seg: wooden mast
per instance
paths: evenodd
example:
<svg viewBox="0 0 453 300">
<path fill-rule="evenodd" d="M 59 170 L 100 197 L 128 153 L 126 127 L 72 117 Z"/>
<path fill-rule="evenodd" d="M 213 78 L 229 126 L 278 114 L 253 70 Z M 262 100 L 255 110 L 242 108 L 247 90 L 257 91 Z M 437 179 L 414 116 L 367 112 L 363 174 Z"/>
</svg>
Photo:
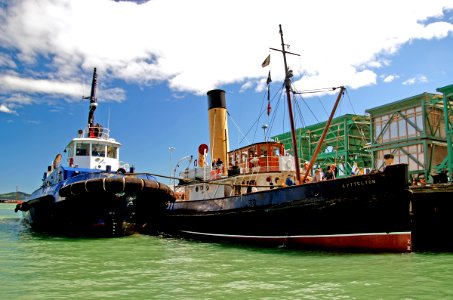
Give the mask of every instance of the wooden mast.
<svg viewBox="0 0 453 300">
<path fill-rule="evenodd" d="M 292 141 L 294 149 L 294 153 L 296 174 L 297 181 L 301 184 L 304 183 L 315 161 L 320 149 L 337 107 L 345 89 L 344 85 L 340 87 L 341 89 L 323 132 L 322 136 L 318 144 L 314 154 L 306 171 L 302 180 L 300 174 L 300 166 L 299 162 L 297 141 L 295 129 L 294 119 L 292 107 L 291 94 L 291 79 L 292 75 L 290 71 L 287 66 L 286 54 L 301 56 L 299 54 L 293 53 L 285 50 L 285 46 L 283 37 L 283 33 L 281 23 L 279 26 L 279 31 L 281 38 L 281 50 L 273 48 L 269 48 L 276 51 L 282 52 L 284 61 L 285 75 L 285 86 L 287 98 L 288 106 L 288 111 L 290 119 Z"/>
<path fill-rule="evenodd" d="M 292 76 L 287 66 L 286 53 L 299 56 L 299 54 L 292 53 L 285 50 L 285 46 L 283 37 L 283 33 L 281 23 L 279 26 L 279 31 L 281 38 L 281 50 L 272 48 L 270 49 L 282 52 L 283 56 L 285 72 L 285 86 L 287 98 L 288 107 L 288 111 L 290 119 L 291 130 L 292 140 L 294 150 L 294 154 L 296 174 L 296 178 L 299 183 L 302 183 L 300 179 L 300 167 L 298 153 L 298 149 L 295 129 L 293 112 L 292 108 L 291 93 L 291 83 L 290 79 Z"/>
</svg>

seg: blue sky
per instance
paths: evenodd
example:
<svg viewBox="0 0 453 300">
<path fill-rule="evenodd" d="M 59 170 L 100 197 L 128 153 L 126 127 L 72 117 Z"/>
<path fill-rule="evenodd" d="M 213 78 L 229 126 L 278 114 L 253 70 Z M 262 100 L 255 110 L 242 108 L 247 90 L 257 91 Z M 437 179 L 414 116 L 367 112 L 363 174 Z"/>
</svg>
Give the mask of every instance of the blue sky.
<svg viewBox="0 0 453 300">
<path fill-rule="evenodd" d="M 170 175 L 170 146 L 176 149 L 171 155 L 172 165 L 185 155 L 195 155 L 199 144 L 208 142 L 206 91 L 215 88 L 227 90 L 231 149 L 264 139 L 262 124 L 271 124 L 273 117 L 259 112 L 266 106 L 265 86 L 268 70 L 272 72 L 272 94 L 278 93 L 284 73 L 281 56 L 268 48 L 281 48 L 277 25 L 282 24 L 286 44 L 290 44 L 290 51 L 302 55 L 289 57 L 288 62 L 294 73 L 294 86 L 298 91 L 343 85 L 348 87 L 348 95 L 336 114 L 363 113 L 367 109 L 426 92 L 436 92 L 436 88 L 453 84 L 453 1 L 292 1 L 286 0 L 245 1 L 171 0 L 131 1 L 89 0 L 18 0 L 10 1 L 0 0 L 0 138 L 2 142 L 0 149 L 0 193 L 15 191 L 17 185 L 20 191 L 30 192 L 39 187 L 43 173 L 55 157 L 87 122 L 88 102 L 81 97 L 89 94 L 93 66 L 98 68 L 98 107 L 94 120 L 111 128 L 111 135 L 122 143 L 121 159 L 135 165 L 137 171 Z M 307 125 L 328 119 L 325 110 L 332 107 L 335 95 L 325 94 L 296 100 L 303 115 L 297 125 Z M 289 130 L 289 125 L 281 118 L 286 112 L 285 102 L 276 98 L 271 104 L 276 115 L 270 134 L 275 135 Z M 261 63 L 271 53 L 271 66 L 262 69 Z M 240 133 L 248 133 L 245 140 Z"/>
</svg>

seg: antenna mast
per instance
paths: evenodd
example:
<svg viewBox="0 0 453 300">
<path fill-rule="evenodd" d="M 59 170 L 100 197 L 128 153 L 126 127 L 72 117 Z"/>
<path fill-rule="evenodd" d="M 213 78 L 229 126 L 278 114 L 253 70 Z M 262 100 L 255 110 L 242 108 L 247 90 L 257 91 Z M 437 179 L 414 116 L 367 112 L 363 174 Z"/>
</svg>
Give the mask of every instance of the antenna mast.
<svg viewBox="0 0 453 300">
<path fill-rule="evenodd" d="M 90 99 L 90 108 L 88 118 L 88 124 L 89 128 L 93 127 L 94 125 L 94 113 L 96 109 L 97 105 L 96 93 L 97 81 L 97 77 L 96 68 L 94 68 L 92 81 L 91 92 L 89 99 Z"/>
</svg>

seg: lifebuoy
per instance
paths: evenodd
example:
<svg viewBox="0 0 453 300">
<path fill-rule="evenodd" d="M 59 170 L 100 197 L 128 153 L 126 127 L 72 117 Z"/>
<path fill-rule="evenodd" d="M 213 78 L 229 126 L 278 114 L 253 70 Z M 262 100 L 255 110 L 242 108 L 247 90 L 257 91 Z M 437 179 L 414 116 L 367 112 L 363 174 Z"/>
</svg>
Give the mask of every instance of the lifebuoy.
<svg viewBox="0 0 453 300">
<path fill-rule="evenodd" d="M 59 152 L 59 154 L 57 154 L 53 162 L 53 169 L 58 168 L 56 167 L 60 164 L 62 156 Z"/>
</svg>

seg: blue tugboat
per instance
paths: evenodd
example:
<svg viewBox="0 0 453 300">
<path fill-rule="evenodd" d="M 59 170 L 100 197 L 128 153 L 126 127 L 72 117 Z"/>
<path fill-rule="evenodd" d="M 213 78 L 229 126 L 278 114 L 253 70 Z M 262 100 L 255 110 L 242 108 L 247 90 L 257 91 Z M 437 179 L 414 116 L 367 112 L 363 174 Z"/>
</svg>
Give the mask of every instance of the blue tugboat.
<svg viewBox="0 0 453 300">
<path fill-rule="evenodd" d="M 152 230 L 147 226 L 164 211 L 168 203 L 174 200 L 174 193 L 168 186 L 159 182 L 152 175 L 135 173 L 133 168 L 120 164 L 119 155 L 120 143 L 110 137 L 109 129 L 94 123 L 94 113 L 97 107 L 96 92 L 97 76 L 95 67 L 93 75 L 90 99 L 90 107 L 87 127 L 83 130 L 79 130 L 77 136 L 70 141 L 65 150 L 67 157 L 67 165 L 62 165 L 62 155 L 58 154 L 44 176 L 42 186 L 32 193 L 29 199 L 17 205 L 15 210 L 23 212 L 24 219 L 32 229 L 61 235 L 78 236 L 118 236 L 129 235 L 146 227 L 148 232 Z"/>
</svg>

